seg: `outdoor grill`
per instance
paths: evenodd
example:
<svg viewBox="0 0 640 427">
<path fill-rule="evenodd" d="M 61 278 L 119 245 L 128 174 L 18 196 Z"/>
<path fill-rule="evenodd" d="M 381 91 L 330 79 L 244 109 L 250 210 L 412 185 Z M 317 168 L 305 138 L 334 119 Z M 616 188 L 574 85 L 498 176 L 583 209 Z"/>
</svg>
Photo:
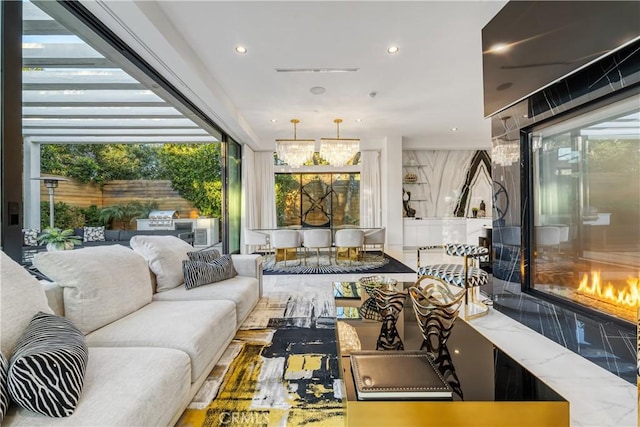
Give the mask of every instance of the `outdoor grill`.
<svg viewBox="0 0 640 427">
<path fill-rule="evenodd" d="M 149 217 L 149 226 L 152 227 L 157 228 L 161 227 L 167 229 L 173 229 L 174 223 L 174 219 L 178 219 L 178 214 L 176 210 L 165 210 L 161 211 L 157 210 L 150 212 Z"/>
</svg>

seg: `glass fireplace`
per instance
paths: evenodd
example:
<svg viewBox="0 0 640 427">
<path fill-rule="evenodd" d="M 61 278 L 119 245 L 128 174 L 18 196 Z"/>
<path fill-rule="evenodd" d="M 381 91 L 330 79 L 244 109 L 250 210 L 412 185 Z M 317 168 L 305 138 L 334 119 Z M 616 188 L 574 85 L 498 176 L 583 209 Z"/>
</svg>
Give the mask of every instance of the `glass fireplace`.
<svg viewBox="0 0 640 427">
<path fill-rule="evenodd" d="M 625 321 L 636 323 L 636 309 L 640 300 L 640 96 L 634 95 L 561 122 L 534 128 L 530 134 L 532 177 L 532 218 L 531 287 L 535 290 Z"/>
</svg>

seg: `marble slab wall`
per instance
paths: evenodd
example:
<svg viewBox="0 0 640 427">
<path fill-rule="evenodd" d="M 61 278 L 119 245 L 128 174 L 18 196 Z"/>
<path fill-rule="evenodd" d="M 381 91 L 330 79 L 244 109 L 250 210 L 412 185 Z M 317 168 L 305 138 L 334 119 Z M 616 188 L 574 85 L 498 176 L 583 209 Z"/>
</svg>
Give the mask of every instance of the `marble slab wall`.
<svg viewBox="0 0 640 427">
<path fill-rule="evenodd" d="M 441 218 L 461 216 L 472 217 L 472 207 L 480 207 L 481 201 L 485 203 L 486 216 L 490 218 L 492 210 L 492 184 L 490 168 L 490 160 L 486 151 L 466 150 L 404 150 L 403 155 L 403 187 L 405 191 L 411 193 L 410 206 L 416 210 L 415 218 Z M 418 177 L 415 182 L 410 182 L 406 179 L 408 174 L 414 174 Z"/>
</svg>

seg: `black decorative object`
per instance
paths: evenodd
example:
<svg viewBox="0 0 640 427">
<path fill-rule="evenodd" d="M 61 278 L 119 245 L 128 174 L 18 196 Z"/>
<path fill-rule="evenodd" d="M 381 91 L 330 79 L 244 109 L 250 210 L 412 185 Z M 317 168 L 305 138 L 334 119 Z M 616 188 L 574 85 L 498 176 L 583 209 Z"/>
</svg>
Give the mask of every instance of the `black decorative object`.
<svg viewBox="0 0 640 427">
<path fill-rule="evenodd" d="M 409 191 L 405 191 L 403 187 L 403 207 L 405 212 L 405 216 L 407 217 L 411 217 L 411 218 L 415 217 L 416 211 L 415 209 L 411 208 L 410 203 L 411 196 L 411 192 Z"/>
</svg>

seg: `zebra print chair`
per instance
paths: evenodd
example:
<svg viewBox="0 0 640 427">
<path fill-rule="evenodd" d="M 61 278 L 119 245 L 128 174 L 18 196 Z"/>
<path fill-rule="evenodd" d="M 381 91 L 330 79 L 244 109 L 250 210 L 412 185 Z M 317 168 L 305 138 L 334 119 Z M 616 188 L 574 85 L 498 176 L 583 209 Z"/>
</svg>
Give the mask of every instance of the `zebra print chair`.
<svg viewBox="0 0 640 427">
<path fill-rule="evenodd" d="M 425 277 L 430 277 L 441 280 L 445 283 L 463 288 L 466 290 L 464 303 L 465 307 L 466 318 L 469 319 L 487 314 L 488 308 L 478 297 L 480 286 L 485 286 L 488 282 L 488 273 L 478 267 L 478 261 L 483 258 L 488 258 L 489 253 L 487 248 L 481 246 L 457 243 L 453 244 L 449 244 L 419 247 L 417 257 L 417 273 L 418 279 Z M 463 257 L 463 264 L 445 263 L 421 266 L 420 264 L 421 252 L 438 248 L 443 248 L 446 255 L 451 256 Z"/>
</svg>

